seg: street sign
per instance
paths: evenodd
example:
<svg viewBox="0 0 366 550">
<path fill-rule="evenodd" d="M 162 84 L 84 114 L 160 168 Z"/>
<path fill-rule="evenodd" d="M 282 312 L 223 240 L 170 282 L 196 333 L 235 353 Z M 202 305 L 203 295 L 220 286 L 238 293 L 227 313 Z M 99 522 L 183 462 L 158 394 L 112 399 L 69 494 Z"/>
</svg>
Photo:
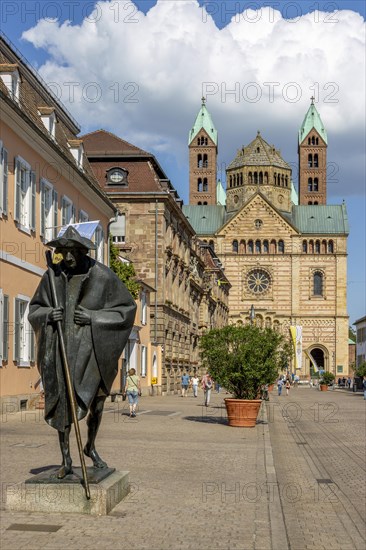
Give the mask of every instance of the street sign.
<svg viewBox="0 0 366 550">
<path fill-rule="evenodd" d="M 157 385 L 158 381 L 157 377 L 152 377 L 151 380 L 151 385 Z"/>
</svg>

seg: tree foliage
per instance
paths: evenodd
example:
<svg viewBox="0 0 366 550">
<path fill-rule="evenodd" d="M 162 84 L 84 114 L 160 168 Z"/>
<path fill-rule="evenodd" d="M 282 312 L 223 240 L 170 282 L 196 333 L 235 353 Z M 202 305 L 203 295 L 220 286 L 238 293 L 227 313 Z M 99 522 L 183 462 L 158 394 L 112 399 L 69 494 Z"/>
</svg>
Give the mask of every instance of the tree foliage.
<svg viewBox="0 0 366 550">
<path fill-rule="evenodd" d="M 331 384 L 334 380 L 335 379 L 335 375 L 332 373 L 328 371 L 325 371 L 321 376 L 320 384 L 323 385 L 327 385 Z"/>
<path fill-rule="evenodd" d="M 364 361 L 358 366 L 356 370 L 356 374 L 357 376 L 362 378 L 362 377 L 366 376 L 366 361 Z"/>
<path fill-rule="evenodd" d="M 292 352 L 290 342 L 284 336 L 269 328 L 262 329 L 253 325 L 240 326 L 230 325 L 220 329 L 214 329 L 203 335 L 200 342 L 201 354 L 203 364 L 217 383 L 224 387 L 238 399 L 257 399 L 262 385 L 273 383 L 276 379 L 280 370 L 285 369 Z"/>
<path fill-rule="evenodd" d="M 136 273 L 133 264 L 131 263 L 122 262 L 119 257 L 118 248 L 114 244 L 110 237 L 110 267 L 116 274 L 119 278 L 125 285 L 135 300 L 139 294 L 140 286 L 135 279 Z"/>
</svg>

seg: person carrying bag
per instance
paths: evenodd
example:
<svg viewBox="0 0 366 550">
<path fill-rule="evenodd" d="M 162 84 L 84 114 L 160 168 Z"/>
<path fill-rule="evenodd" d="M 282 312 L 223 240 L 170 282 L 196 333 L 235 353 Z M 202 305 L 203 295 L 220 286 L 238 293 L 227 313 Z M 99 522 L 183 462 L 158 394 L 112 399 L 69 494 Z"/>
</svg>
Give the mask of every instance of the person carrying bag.
<svg viewBox="0 0 366 550">
<path fill-rule="evenodd" d="M 136 417 L 136 410 L 138 403 L 138 396 L 141 396 L 141 386 L 139 377 L 136 374 L 136 370 L 132 367 L 128 372 L 124 393 L 127 397 L 129 402 L 130 414 L 130 418 Z"/>
</svg>

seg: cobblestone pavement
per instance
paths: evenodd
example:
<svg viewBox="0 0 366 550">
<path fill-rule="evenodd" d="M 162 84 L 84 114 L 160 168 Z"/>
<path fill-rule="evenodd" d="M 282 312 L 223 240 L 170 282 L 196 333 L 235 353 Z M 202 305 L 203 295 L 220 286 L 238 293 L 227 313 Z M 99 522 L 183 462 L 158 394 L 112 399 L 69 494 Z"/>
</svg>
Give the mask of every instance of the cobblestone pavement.
<svg viewBox="0 0 366 550">
<path fill-rule="evenodd" d="M 2 496 L 0 541 L 2 549 L 81 549 L 85 548 L 147 550 L 174 550 L 185 549 L 210 550 L 233 549 L 242 550 L 365 549 L 365 431 L 365 403 L 361 395 L 338 391 L 322 393 L 308 388 L 292 389 L 288 397 L 271 395 L 271 400 L 262 407 L 257 427 L 252 429 L 228 428 L 223 403 L 224 394 L 214 394 L 211 408 L 202 407 L 202 393 L 198 399 L 177 396 L 142 398 L 137 419 L 128 419 L 126 402 L 107 403 L 99 437 L 99 448 L 104 459 L 118 470 L 130 470 L 131 493 L 106 518 L 80 515 L 9 512 L 5 510 L 5 492 L 7 487 L 25 481 L 38 468 L 59 464 L 57 433 L 45 424 L 40 412 L 2 413 L 0 468 Z M 85 423 L 81 422 L 82 439 L 85 440 Z M 77 464 L 77 451 L 74 446 L 73 455 Z"/>
<path fill-rule="evenodd" d="M 291 548 L 298 549 L 304 548 L 349 550 L 366 548 L 365 531 L 366 504 L 365 481 L 365 402 L 362 395 L 344 391 L 321 392 L 315 389 L 292 388 L 289 395 L 273 396 L 267 407 L 270 434 L 286 532 Z"/>
</svg>

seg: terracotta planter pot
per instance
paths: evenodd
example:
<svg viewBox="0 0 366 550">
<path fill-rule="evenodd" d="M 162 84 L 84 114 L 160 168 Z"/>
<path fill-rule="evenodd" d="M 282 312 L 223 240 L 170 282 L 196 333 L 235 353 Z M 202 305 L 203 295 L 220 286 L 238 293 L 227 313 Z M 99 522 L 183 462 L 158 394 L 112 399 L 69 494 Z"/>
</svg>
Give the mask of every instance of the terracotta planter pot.
<svg viewBox="0 0 366 550">
<path fill-rule="evenodd" d="M 228 421 L 229 426 L 238 427 L 253 427 L 255 426 L 261 403 L 261 399 L 251 400 L 244 400 L 240 399 L 226 398 L 225 403 L 227 411 Z"/>
<path fill-rule="evenodd" d="M 328 385 L 322 385 L 321 383 L 320 388 L 320 390 L 323 391 L 328 391 Z"/>
<path fill-rule="evenodd" d="M 271 392 L 269 391 L 273 391 L 274 385 L 275 384 L 270 384 L 268 387 L 268 391 Z"/>
</svg>

